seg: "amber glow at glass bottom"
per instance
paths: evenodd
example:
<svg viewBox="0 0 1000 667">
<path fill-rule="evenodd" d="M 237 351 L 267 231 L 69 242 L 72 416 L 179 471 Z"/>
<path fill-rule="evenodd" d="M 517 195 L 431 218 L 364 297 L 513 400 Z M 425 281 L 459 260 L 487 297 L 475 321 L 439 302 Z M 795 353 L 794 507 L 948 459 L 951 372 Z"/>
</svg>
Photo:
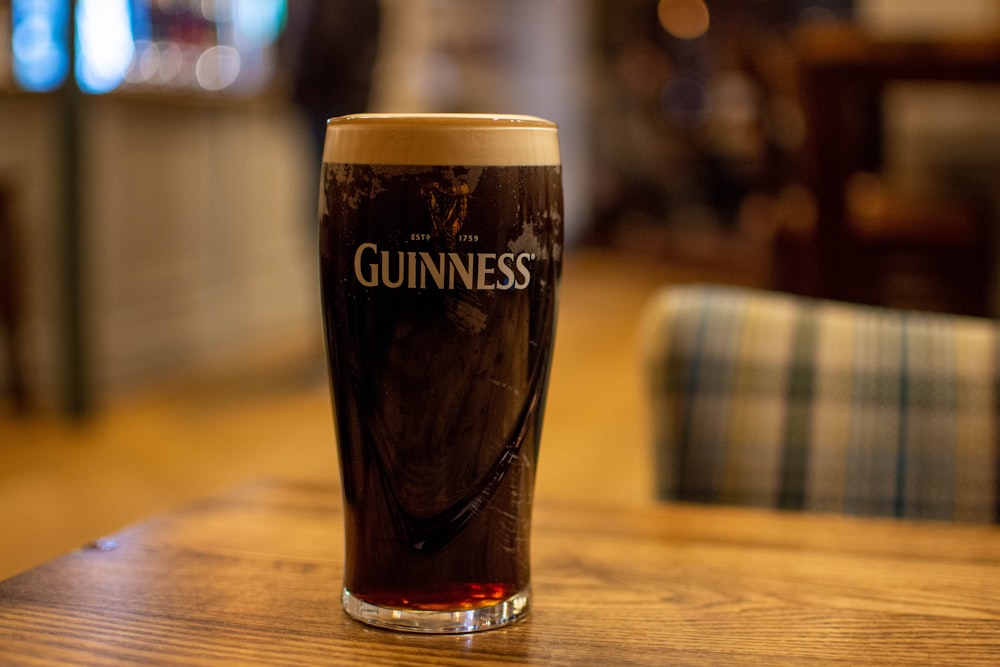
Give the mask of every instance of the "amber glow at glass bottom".
<svg viewBox="0 0 1000 667">
<path fill-rule="evenodd" d="M 362 622 L 375 626 L 420 633 L 459 634 L 491 629 L 508 625 L 526 616 L 529 610 L 530 586 L 515 592 L 509 586 L 484 584 L 466 584 L 433 591 L 422 591 L 418 598 L 402 592 L 389 592 L 379 595 L 377 603 L 354 595 L 345 587 L 342 596 L 343 607 L 348 615 Z"/>
</svg>

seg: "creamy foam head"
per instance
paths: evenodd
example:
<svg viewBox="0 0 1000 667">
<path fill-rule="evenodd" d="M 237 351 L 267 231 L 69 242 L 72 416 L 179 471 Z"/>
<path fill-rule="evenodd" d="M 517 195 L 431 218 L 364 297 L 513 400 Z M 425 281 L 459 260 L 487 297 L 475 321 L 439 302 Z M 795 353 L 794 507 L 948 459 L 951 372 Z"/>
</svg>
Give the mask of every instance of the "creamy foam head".
<svg viewBox="0 0 1000 667">
<path fill-rule="evenodd" d="M 560 164 L 556 124 L 538 117 L 515 115 L 458 114 L 360 114 L 333 118 L 328 121 L 324 149 L 324 162 L 366 164 L 442 166 L 460 165 L 535 166 Z"/>
</svg>

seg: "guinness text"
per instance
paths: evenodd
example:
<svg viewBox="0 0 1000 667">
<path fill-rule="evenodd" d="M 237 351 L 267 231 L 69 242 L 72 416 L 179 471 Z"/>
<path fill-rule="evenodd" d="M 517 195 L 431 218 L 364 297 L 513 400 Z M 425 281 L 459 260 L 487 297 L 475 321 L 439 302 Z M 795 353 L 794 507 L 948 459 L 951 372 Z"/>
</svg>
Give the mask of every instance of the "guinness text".
<svg viewBox="0 0 1000 667">
<path fill-rule="evenodd" d="M 506 290 L 511 289 L 524 290 L 531 282 L 530 264 L 536 257 L 531 253 L 473 253 L 402 251 L 380 251 L 375 243 L 364 243 L 357 248 L 354 259 L 354 272 L 359 283 L 367 287 L 378 287 L 421 289 L 430 288 L 445 289 Z"/>
</svg>

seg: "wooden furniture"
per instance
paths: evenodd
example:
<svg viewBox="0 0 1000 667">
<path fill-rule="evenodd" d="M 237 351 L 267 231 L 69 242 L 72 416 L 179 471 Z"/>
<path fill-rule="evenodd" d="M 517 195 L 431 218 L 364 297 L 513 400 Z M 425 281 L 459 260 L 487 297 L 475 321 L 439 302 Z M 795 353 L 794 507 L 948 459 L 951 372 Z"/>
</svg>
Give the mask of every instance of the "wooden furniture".
<svg viewBox="0 0 1000 667">
<path fill-rule="evenodd" d="M 338 606 L 342 550 L 340 493 L 333 484 L 271 481 L 257 483 L 142 523 L 0 583 L 0 662 L 25 665 L 75 663 L 184 664 L 308 664 L 345 663 L 370 665 L 553 664 L 811 664 L 995 664 L 1000 651 L 1000 531 L 997 527 L 882 520 L 689 505 L 654 505 L 624 509 L 570 506 L 542 500 L 537 507 L 533 541 L 534 607 L 528 619 L 509 628 L 465 636 L 420 636 L 373 629 L 348 619 Z"/>
<path fill-rule="evenodd" d="M 987 282 L 990 254 L 983 252 L 992 237 L 986 223 L 971 242 L 953 229 L 951 211 L 935 220 L 946 240 L 929 241 L 919 228 L 911 235 L 909 226 L 889 217 L 881 222 L 893 228 L 875 240 L 851 232 L 847 184 L 857 172 L 878 172 L 882 166 L 882 93 L 893 82 L 960 82 L 970 84 L 1000 84 L 1000 39 L 945 39 L 934 41 L 906 41 L 874 38 L 852 27 L 823 27 L 804 30 L 797 40 L 795 51 L 800 70 L 800 95 L 805 114 L 807 131 L 805 179 L 816 196 L 818 218 L 814 235 L 807 240 L 790 238 L 778 248 L 778 287 L 804 294 L 852 301 L 873 302 L 877 277 L 865 266 L 885 255 L 886 248 L 919 249 L 943 262 L 934 278 L 938 283 L 955 282 L 950 297 L 956 313 L 986 315 L 990 305 Z M 934 213 L 921 202 L 916 202 L 925 218 Z M 956 267 L 968 276 L 955 276 Z M 967 215 L 961 207 L 956 214 Z"/>
<path fill-rule="evenodd" d="M 25 413 L 29 406 L 28 376 L 25 339 L 25 306 L 24 245 L 20 237 L 15 211 L 15 192 L 12 185 L 0 180 L 0 342 L 2 359 L 0 367 L 7 366 L 6 379 L 0 373 L 0 409 L 2 409 L 3 394 L 9 394 L 14 413 Z"/>
</svg>

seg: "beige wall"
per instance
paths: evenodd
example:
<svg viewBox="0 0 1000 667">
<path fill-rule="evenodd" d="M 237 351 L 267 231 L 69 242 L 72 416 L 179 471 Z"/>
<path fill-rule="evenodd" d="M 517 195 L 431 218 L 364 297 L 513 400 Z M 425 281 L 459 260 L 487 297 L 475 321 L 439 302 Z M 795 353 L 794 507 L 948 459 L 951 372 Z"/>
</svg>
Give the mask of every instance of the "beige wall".
<svg viewBox="0 0 1000 667">
<path fill-rule="evenodd" d="M 84 98 L 82 163 L 87 357 L 94 397 L 99 402 L 170 376 L 188 373 L 207 363 L 220 364 L 246 350 L 290 338 L 301 338 L 317 326 L 314 233 L 316 175 L 309 161 L 305 134 L 295 115 L 282 104 L 255 103 L 234 104 L 105 96 Z M 60 209 L 59 172 L 62 158 L 56 97 L 6 96 L 0 106 L 0 172 L 17 183 L 28 263 L 30 365 L 33 385 L 45 404 L 57 405 L 63 382 L 59 277 Z"/>
</svg>

